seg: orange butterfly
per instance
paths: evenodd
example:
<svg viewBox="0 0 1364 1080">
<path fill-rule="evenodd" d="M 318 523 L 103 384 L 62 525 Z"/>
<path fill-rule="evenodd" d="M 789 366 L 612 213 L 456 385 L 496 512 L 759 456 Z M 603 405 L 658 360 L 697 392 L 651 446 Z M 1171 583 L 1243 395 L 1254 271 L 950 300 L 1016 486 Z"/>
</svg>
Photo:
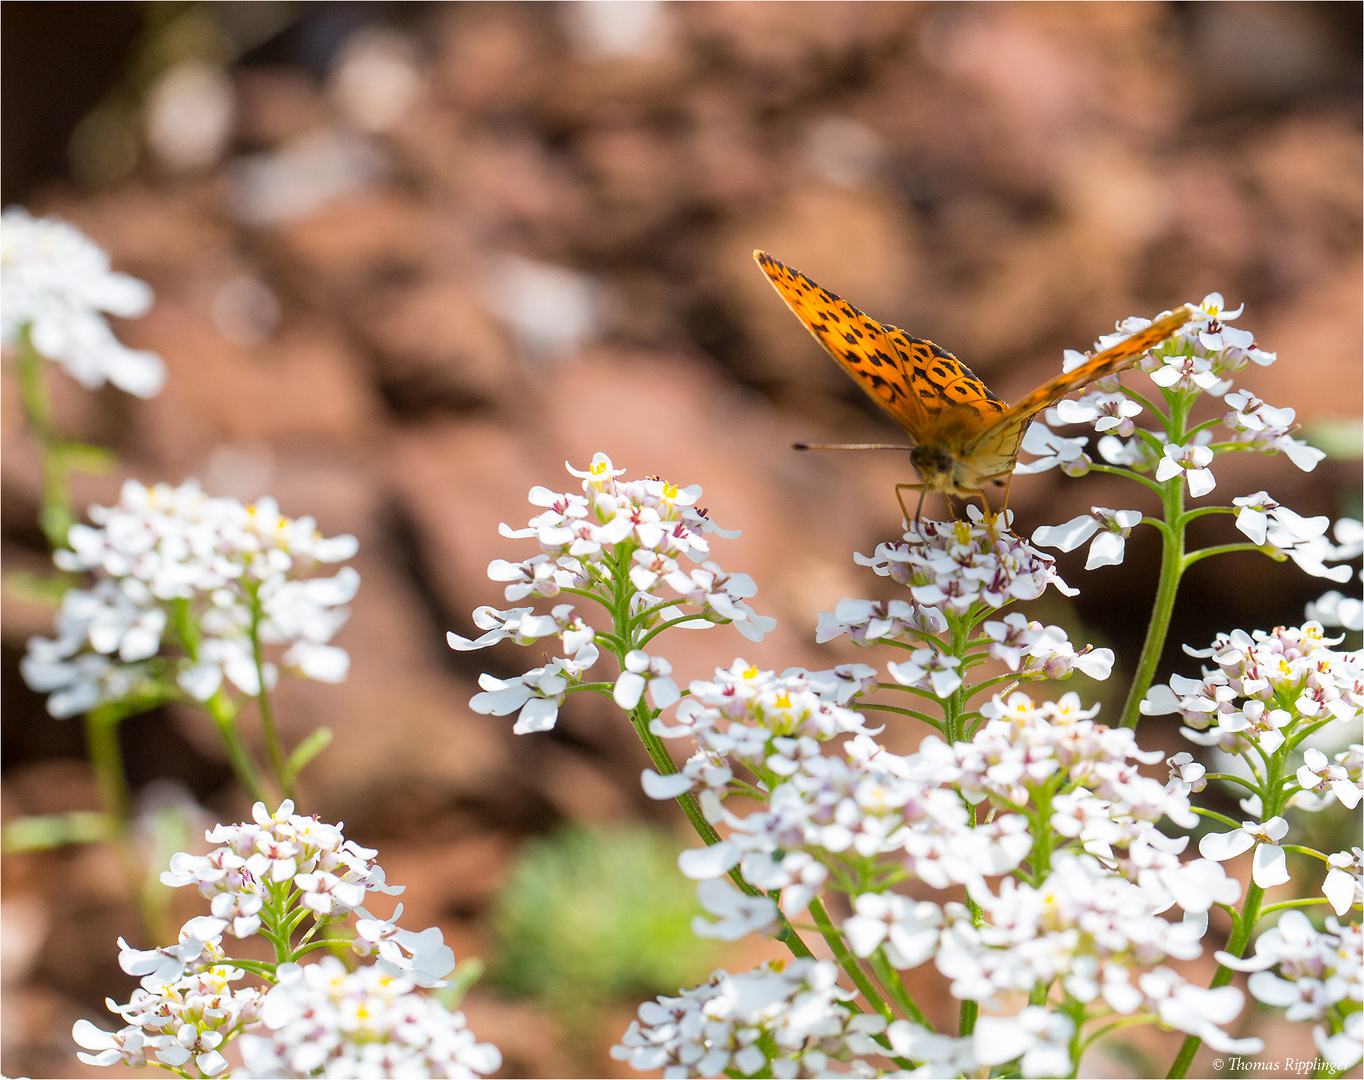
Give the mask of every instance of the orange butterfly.
<svg viewBox="0 0 1364 1080">
<path fill-rule="evenodd" d="M 970 369 L 937 344 L 910 336 L 895 326 L 879 323 L 797 271 L 759 250 L 753 255 L 782 298 L 826 350 L 909 435 L 911 445 L 897 448 L 864 443 L 845 448 L 908 449 L 922 483 L 896 486 L 921 492 L 938 492 L 948 496 L 981 496 L 987 482 L 1005 483 L 1014 470 L 1024 434 L 1036 414 L 1086 384 L 1134 365 L 1145 352 L 1171 336 L 1195 314 L 1183 306 L 1092 358 L 1074 370 L 1051 379 L 1010 407 L 991 391 Z M 796 444 L 798 449 L 812 448 L 811 444 Z"/>
</svg>

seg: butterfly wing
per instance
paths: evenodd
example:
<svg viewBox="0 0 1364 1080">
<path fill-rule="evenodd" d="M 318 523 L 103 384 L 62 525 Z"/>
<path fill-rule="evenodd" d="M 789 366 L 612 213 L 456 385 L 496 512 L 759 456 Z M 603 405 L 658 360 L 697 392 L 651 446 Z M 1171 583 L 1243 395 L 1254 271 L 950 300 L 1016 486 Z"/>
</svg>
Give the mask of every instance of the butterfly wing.
<svg viewBox="0 0 1364 1080">
<path fill-rule="evenodd" d="M 975 436 L 964 448 L 964 454 L 982 478 L 993 478 L 1012 471 L 1025 433 L 1034 416 L 1066 395 L 1096 380 L 1135 365 L 1144 353 L 1174 335 L 1194 314 L 1190 308 L 1181 307 L 1091 358 L 1075 369 L 1049 380 L 1008 408 L 998 419 Z"/>
<path fill-rule="evenodd" d="M 1006 406 L 964 364 L 932 342 L 912 337 L 893 325 L 880 323 L 794 269 L 784 265 L 761 250 L 753 255 L 787 305 L 818 341 L 871 398 L 896 420 L 916 444 L 923 444 L 945 428 L 964 427 L 973 430 L 1006 411 Z"/>
</svg>

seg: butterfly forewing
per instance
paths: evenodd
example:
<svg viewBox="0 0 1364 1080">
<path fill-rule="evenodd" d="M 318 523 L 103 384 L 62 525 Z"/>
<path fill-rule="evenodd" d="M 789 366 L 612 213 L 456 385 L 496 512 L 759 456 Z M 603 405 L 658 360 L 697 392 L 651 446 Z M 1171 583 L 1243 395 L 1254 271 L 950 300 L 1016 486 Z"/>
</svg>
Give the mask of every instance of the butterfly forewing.
<svg viewBox="0 0 1364 1080">
<path fill-rule="evenodd" d="M 924 443 L 945 427 L 959 430 L 964 437 L 1003 414 L 1006 406 L 959 360 L 932 342 L 910 336 L 895 326 L 878 322 L 812 280 L 761 251 L 754 252 L 755 258 L 789 307 L 826 350 L 878 404 L 886 410 L 916 443 Z"/>
<path fill-rule="evenodd" d="M 783 299 L 812 334 L 857 383 L 901 425 L 917 448 L 913 456 L 925 489 L 956 495 L 978 494 L 989 481 L 1005 479 L 1014 469 L 1024 435 L 1035 414 L 1086 384 L 1134 365 L 1146 351 L 1172 335 L 1195 314 L 1188 308 L 1179 308 L 1070 371 L 1045 383 L 1013 405 L 1006 405 L 964 364 L 932 342 L 915 338 L 892 325 L 878 323 L 838 296 L 759 250 L 754 256 Z"/>
</svg>

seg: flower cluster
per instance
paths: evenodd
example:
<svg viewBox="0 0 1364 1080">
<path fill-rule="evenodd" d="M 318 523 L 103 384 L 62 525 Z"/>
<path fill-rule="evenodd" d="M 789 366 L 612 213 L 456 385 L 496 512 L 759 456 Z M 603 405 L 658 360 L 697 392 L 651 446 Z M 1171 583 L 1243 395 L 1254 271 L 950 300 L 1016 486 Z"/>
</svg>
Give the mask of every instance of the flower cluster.
<svg viewBox="0 0 1364 1080">
<path fill-rule="evenodd" d="M 1254 957 L 1243 959 L 1219 952 L 1218 961 L 1235 970 L 1252 973 L 1247 983 L 1250 993 L 1264 1004 L 1285 1008 L 1288 1021 L 1319 1020 L 1331 1016 L 1337 1020 L 1331 1035 L 1321 1026 L 1314 1031 L 1318 1047 L 1334 1068 L 1342 1071 L 1357 1065 L 1364 1053 L 1360 1008 L 1364 1003 L 1364 933 L 1359 924 L 1341 924 L 1328 916 L 1325 931 L 1316 930 L 1303 912 L 1291 909 L 1283 913 L 1275 927 L 1259 936 Z M 1278 967 L 1277 975 L 1267 969 Z"/>
<path fill-rule="evenodd" d="M 261 646 L 284 645 L 281 663 L 306 677 L 336 682 L 346 677 L 348 654 L 328 642 L 348 617 L 344 606 L 359 588 L 359 574 L 348 566 L 328 578 L 299 576 L 318 565 L 351 558 L 358 547 L 353 536 L 322 538 L 312 518 L 284 518 L 271 498 L 247 506 L 233 498 L 209 498 L 193 480 L 176 487 L 160 484 L 150 488 L 129 479 L 116 506 L 90 508 L 95 527 L 77 524 L 69 531 L 69 548 L 54 553 L 54 561 L 65 571 L 93 571 L 98 579 L 91 589 L 70 589 L 63 598 L 55 639 L 31 638 L 20 670 L 33 689 L 51 694 L 47 707 L 54 716 L 69 716 L 138 693 L 171 692 L 172 686 L 199 702 L 212 698 L 226 679 L 245 694 L 256 695 L 278 678 L 275 664 L 262 661 Z M 164 652 L 167 636 L 179 647 L 176 656 Z"/>
<path fill-rule="evenodd" d="M 611 614 L 614 624 L 606 639 L 622 668 L 612 693 L 623 708 L 634 709 L 647 689 L 655 708 L 667 707 L 679 696 L 668 662 L 633 646 L 672 626 L 699 628 L 730 622 L 746 637 L 757 642 L 775 627 L 775 620 L 757 614 L 746 601 L 757 591 L 749 575 L 725 573 L 709 556 L 708 532 L 730 537 L 737 535 L 717 528 L 695 504 L 701 493 L 700 487 L 679 488 L 658 478 L 625 481 L 606 455 L 597 453 L 585 473 L 567 465 L 569 472 L 582 479 L 582 493 L 556 493 L 540 486 L 530 490 L 530 503 L 545 508 L 522 529 L 500 528 L 504 537 L 536 539 L 541 552 L 518 563 L 495 559 L 488 571 L 490 579 L 504 582 L 507 601 L 555 597 L 566 591 L 595 600 Z M 518 714 L 516 733 L 548 730 L 556 724 L 559 706 L 601 656 L 596 631 L 575 613 L 572 604 L 559 604 L 546 616 L 527 606 L 504 611 L 484 606 L 474 612 L 474 622 L 485 633 L 473 640 L 448 632 L 447 644 L 460 652 L 484 648 L 508 639 L 525 646 L 547 636 L 559 636 L 565 654 L 508 681 L 485 674 L 479 680 L 483 691 L 469 703 L 476 712 L 495 715 Z"/>
<path fill-rule="evenodd" d="M 645 775 L 645 791 L 656 798 L 670 798 L 700 784 L 702 812 L 712 824 L 728 826 L 729 836 L 723 841 L 684 853 L 680 861 L 684 873 L 697 880 L 716 879 L 738 864 L 747 880 L 766 890 L 783 889 L 782 902 L 795 912 L 826 882 L 830 867 L 887 856 L 907 872 L 940 888 L 1012 869 L 1028 850 L 1024 819 L 1006 815 L 991 823 L 975 825 L 957 794 L 936 779 L 913 776 L 905 759 L 884 750 L 871 739 L 859 714 L 836 703 L 840 693 L 857 694 L 868 669 L 851 668 L 813 674 L 797 669 L 778 675 L 738 663 L 711 682 L 692 682 L 689 697 L 678 707 L 676 725 L 655 718 L 650 729 L 662 738 L 693 738 L 698 749 L 676 776 Z M 742 817 L 724 805 L 728 795 L 753 793 L 752 785 L 735 774 L 743 767 L 761 787 L 765 806 Z M 853 734 L 842 755 L 824 753 L 822 743 Z"/>
<path fill-rule="evenodd" d="M 136 1067 L 148 1065 L 148 1053 L 157 1064 L 180 1069 L 192 1059 L 202 1075 L 215 1076 L 229 1067 L 220 1049 L 231 1039 L 259 1022 L 262 994 L 258 988 L 235 988 L 230 984 L 243 978 L 246 972 L 226 964 L 208 964 L 171 978 L 143 980 L 153 984 L 134 990 L 128 1005 L 109 1004 L 110 1010 L 129 1022 L 118 1032 L 110 1033 L 83 1019 L 76 1022 L 72 1034 L 77 1044 L 96 1053 L 77 1053 L 85 1064 L 107 1066 L 119 1062 Z"/>
<path fill-rule="evenodd" d="M 328 957 L 313 965 L 281 964 L 277 971 L 278 983 L 266 993 L 259 1009 L 260 1023 L 240 1040 L 245 1069 L 233 1076 L 254 1077 L 378 1077 L 433 1076 L 464 1079 L 489 1074 L 501 1066 L 501 1054 L 493 1044 L 477 1043 L 461 1012 L 449 1012 L 440 1003 L 414 993 L 412 980 L 370 966 L 349 973 L 338 958 Z"/>
<path fill-rule="evenodd" d="M 419 1075 L 471 1076 L 496 1070 L 501 1060 L 494 1046 L 476 1045 L 462 1018 L 414 992 L 416 987 L 443 986 L 456 961 L 437 927 L 417 933 L 397 928 L 401 904 L 391 919 L 375 918 L 360 905 L 368 893 L 400 894 L 402 887 L 389 887 L 372 851 L 344 838 L 342 827 L 295 814 L 288 800 L 272 815 L 258 802 L 250 822 L 216 826 L 205 835 L 218 846 L 206 855 L 177 852 L 161 879 L 168 887 L 196 886 L 213 913 L 186 921 L 174 946 L 139 951 L 120 939 L 120 967 L 142 981 L 127 1005 L 107 1004 L 128 1023 L 112 1034 L 83 1019 L 73 1028 L 73 1038 L 88 1051 L 81 1059 L 92 1065 L 155 1063 L 182 1070 L 192 1058 L 201 1076 L 215 1076 L 227 1069 L 226 1045 L 241 1034 L 246 1069 L 233 1074 L 241 1077 L 304 1076 Z M 374 963 L 350 973 L 335 956 L 305 967 L 296 963 L 304 954 L 341 939 L 334 928 L 352 914 L 358 916 L 352 950 L 363 957 L 379 953 Z M 278 964 L 232 960 L 224 954 L 224 936 L 268 938 Z M 262 976 L 272 987 L 233 987 L 249 970 Z M 330 928 L 324 938 L 311 942 L 323 925 Z"/>
<path fill-rule="evenodd" d="M 1192 309 L 1198 313 L 1176 334 L 1144 355 L 1140 364 L 1163 397 L 1169 413 L 1156 412 L 1157 430 L 1140 429 L 1136 422 L 1150 403 L 1134 392 L 1125 392 L 1115 376 L 1100 380 L 1096 388 L 1076 400 L 1064 400 L 1046 412 L 1050 424 L 1090 424 L 1098 436 L 1097 453 L 1113 471 L 1130 476 L 1153 471 L 1156 483 L 1180 482 L 1195 499 L 1210 494 L 1217 486 L 1212 467 L 1217 454 L 1234 451 L 1283 452 L 1300 470 L 1311 471 L 1325 454 L 1293 436 L 1296 427 L 1294 410 L 1271 407 L 1245 390 L 1231 391 L 1231 375 L 1252 362 L 1262 367 L 1274 362 L 1275 355 L 1256 346 L 1252 333 L 1229 325 L 1243 310 L 1227 311 L 1221 294 L 1211 293 Z M 1325 537 L 1327 518 L 1302 518 L 1263 492 L 1234 499 L 1231 507 L 1209 507 L 1213 512 L 1235 514 L 1237 527 L 1255 544 L 1273 554 L 1290 557 L 1306 572 L 1341 582 L 1349 579 L 1349 567 L 1325 565 L 1353 557 L 1347 545 L 1335 546 Z M 1034 542 L 1070 551 L 1098 534 L 1090 550 L 1086 569 L 1122 562 L 1125 536 L 1144 519 L 1140 511 L 1097 508 L 1060 526 L 1041 526 L 1034 534 Z M 1017 472 L 1038 472 L 1058 465 L 1069 475 L 1082 475 L 1094 465 L 1086 437 L 1070 438 L 1054 434 L 1044 423 L 1034 422 L 1021 444 L 1036 460 L 1018 466 Z M 1201 394 L 1224 399 L 1227 408 L 1221 417 L 1186 429 L 1190 405 Z M 1102 350 L 1149 323 L 1145 319 L 1130 319 L 1096 344 Z M 1082 354 L 1067 352 L 1067 369 L 1083 361 Z"/>
<path fill-rule="evenodd" d="M 203 857 L 185 852 L 175 853 L 160 880 L 169 887 L 196 886 L 203 897 L 210 899 L 216 925 L 209 927 L 211 938 L 228 931 L 239 939 L 259 932 L 261 903 L 268 887 L 290 882 L 298 891 L 302 905 L 316 920 L 337 921 L 359 908 L 369 890 L 397 895 L 403 888 L 387 886 L 383 869 L 371 861 L 377 853 L 344 838 L 341 825 L 332 825 L 293 813 L 293 803 L 287 800 L 271 815 L 261 803 L 254 805 L 253 821 L 215 827 L 206 834 L 208 842 L 221 845 Z"/>
<path fill-rule="evenodd" d="M 1178 712 L 1185 721 L 1184 735 L 1196 743 L 1238 753 L 1252 746 L 1269 755 L 1283 747 L 1288 726 L 1302 722 L 1354 721 L 1364 705 L 1364 664 L 1357 653 L 1341 652 L 1331 648 L 1341 639 L 1327 639 L 1320 624 L 1309 622 L 1300 627 L 1219 635 L 1207 650 L 1186 649 L 1188 653 L 1211 661 L 1200 680 L 1173 675 L 1168 686 L 1153 686 L 1141 710 L 1147 715 Z"/>
<path fill-rule="evenodd" d="M 16 345 L 25 334 L 37 352 L 61 364 L 82 385 L 95 389 L 107 381 L 142 398 L 157 395 L 165 381 L 164 364 L 155 353 L 128 348 L 115 338 L 104 316 L 136 317 L 145 313 L 152 303 L 151 291 L 142 281 L 110 270 L 108 256 L 72 226 L 54 218 L 35 219 L 20 207 L 11 207 L 0 221 L 0 289 L 5 297 L 0 312 L 0 338 L 6 347 Z"/>
<path fill-rule="evenodd" d="M 988 520 L 975 505 L 967 506 L 968 519 L 946 522 L 928 520 L 911 522 L 902 542 L 879 544 L 873 556 L 855 555 L 855 561 L 908 587 L 915 603 L 925 609 L 917 615 L 917 626 L 926 629 L 945 624 L 946 618 L 964 616 L 978 605 L 996 609 L 1012 601 L 1037 599 L 1049 585 L 1066 595 L 1076 595 L 1056 573 L 1054 561 L 1008 530 L 1013 516 L 1007 511 Z"/>
<path fill-rule="evenodd" d="M 867 1069 L 855 1056 L 885 1053 L 875 1038 L 887 1025 L 880 1016 L 855 1013 L 847 1004 L 855 996 L 837 985 L 837 968 L 831 962 L 802 959 L 785 965 L 770 963 L 739 975 L 717 970 L 708 982 L 676 997 L 662 997 L 644 1004 L 611 1056 L 645 1072 L 660 1069 L 668 1080 L 696 1077 L 763 1074 L 781 1078 L 829 1076 L 830 1061 L 850 1061 Z"/>
<path fill-rule="evenodd" d="M 1257 1053 L 1263 1045 L 1258 1039 L 1232 1040 L 1220 1027 L 1241 1012 L 1242 991 L 1228 986 L 1213 991 L 1197 987 L 1164 966 L 1133 977 L 1132 969 L 1172 958 L 1188 960 L 1200 954 L 1203 927 L 1193 922 L 1175 923 L 1160 917 L 1161 897 L 1109 872 L 1093 857 L 1062 854 L 1052 860 L 1051 873 L 1037 887 L 1012 878 L 1004 879 L 997 896 L 978 889 L 971 895 L 988 916 L 979 926 L 964 904 L 948 904 L 937 959 L 938 968 L 952 980 L 953 995 L 989 1004 L 1012 992 L 1028 993 L 1057 979 L 1070 997 L 1085 1004 L 1102 1000 L 1115 1014 L 1131 1015 L 1141 1010 L 1156 1014 L 1164 1024 L 1200 1037 L 1222 1053 Z"/>
</svg>

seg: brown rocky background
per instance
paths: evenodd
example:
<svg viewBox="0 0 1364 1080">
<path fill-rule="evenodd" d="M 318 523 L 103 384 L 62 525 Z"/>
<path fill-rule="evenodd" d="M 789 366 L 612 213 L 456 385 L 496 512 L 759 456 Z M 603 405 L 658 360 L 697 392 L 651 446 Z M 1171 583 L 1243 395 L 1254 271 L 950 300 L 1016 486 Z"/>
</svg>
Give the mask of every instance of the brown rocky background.
<svg viewBox="0 0 1364 1080">
<path fill-rule="evenodd" d="M 513 738 L 509 721 L 468 711 L 480 670 L 508 676 L 540 662 L 533 650 L 451 653 L 444 630 L 472 634 L 471 609 L 502 600 L 484 567 L 521 549 L 496 527 L 525 522 L 529 486 L 573 487 L 563 461 L 582 467 L 598 449 L 632 472 L 703 485 L 711 516 L 743 537 L 716 543 L 717 561 L 758 581 L 757 608 L 780 626 L 757 646 L 722 628 L 675 640 L 667 652 L 684 680 L 740 656 L 774 668 L 879 658 L 813 642 L 816 612 L 884 585 L 851 561 L 896 531 L 895 481 L 910 478 L 901 455 L 794 454 L 792 439 L 863 441 L 896 434 L 783 307 L 749 257 L 761 246 L 878 317 L 945 344 L 1008 400 L 1059 370 L 1061 349 L 1087 347 L 1118 320 L 1222 291 L 1279 363 L 1245 373 L 1244 385 L 1273 404 L 1295 408 L 1309 438 L 1346 452 L 1304 475 L 1281 457 L 1220 458 L 1219 496 L 1267 489 L 1304 514 L 1359 514 L 1361 266 L 1360 5 L 1346 4 L 103 4 L 4 4 L 4 201 L 69 218 L 157 292 L 152 313 L 117 328 L 127 343 L 159 351 L 170 369 L 166 391 L 146 403 L 52 379 L 64 425 L 120 455 L 117 474 L 79 480 L 78 503 L 113 502 L 122 477 L 177 482 L 195 475 L 212 493 L 277 497 L 284 512 L 360 538 L 361 589 L 339 641 L 353 657 L 345 685 L 285 684 L 278 705 L 291 741 L 324 722 L 337 738 L 305 775 L 302 804 L 379 850 L 390 880 L 408 884 L 406 925 L 441 925 L 458 956 L 491 954 L 485 910 L 521 843 L 561 822 L 680 821 L 638 790 L 645 756 L 618 714 L 575 699 L 552 734 Z M 73 1076 L 70 1023 L 132 987 L 115 965 L 114 937 L 137 926 L 111 854 L 97 846 L 5 860 L 3 1068 L 7 1075 Z M 50 612 L 7 598 L 3 622 L 4 817 L 95 806 L 76 721 L 53 722 L 16 675 L 26 636 L 50 629 Z M 1326 584 L 1251 555 L 1204 563 L 1187 580 L 1166 665 L 1219 630 L 1294 621 Z M 122 735 L 135 787 L 170 777 L 222 821 L 247 810 L 204 720 L 166 709 L 126 722 Z M 1085 575 L 1082 552 L 1061 560 L 1080 597 L 1038 612 L 1133 663 L 1155 579 L 1156 544 L 1139 533 L 1123 566 Z M 36 461 L 7 364 L 3 392 L 3 553 L 6 570 L 43 570 Z M 548 1012 L 477 987 L 466 1005 L 475 1032 L 503 1046 L 506 1075 L 559 1075 L 570 1069 Z M 1012 485 L 1020 533 L 1095 506 L 1137 506 L 1127 489 L 1045 473 Z M 1094 1075 L 1139 1075 L 1139 1066 L 1098 1054 Z M 1270 1029 L 1285 1053 L 1311 1057 L 1299 1031 Z M 602 1048 L 625 1026 L 629 1002 L 604 1026 Z"/>
</svg>

